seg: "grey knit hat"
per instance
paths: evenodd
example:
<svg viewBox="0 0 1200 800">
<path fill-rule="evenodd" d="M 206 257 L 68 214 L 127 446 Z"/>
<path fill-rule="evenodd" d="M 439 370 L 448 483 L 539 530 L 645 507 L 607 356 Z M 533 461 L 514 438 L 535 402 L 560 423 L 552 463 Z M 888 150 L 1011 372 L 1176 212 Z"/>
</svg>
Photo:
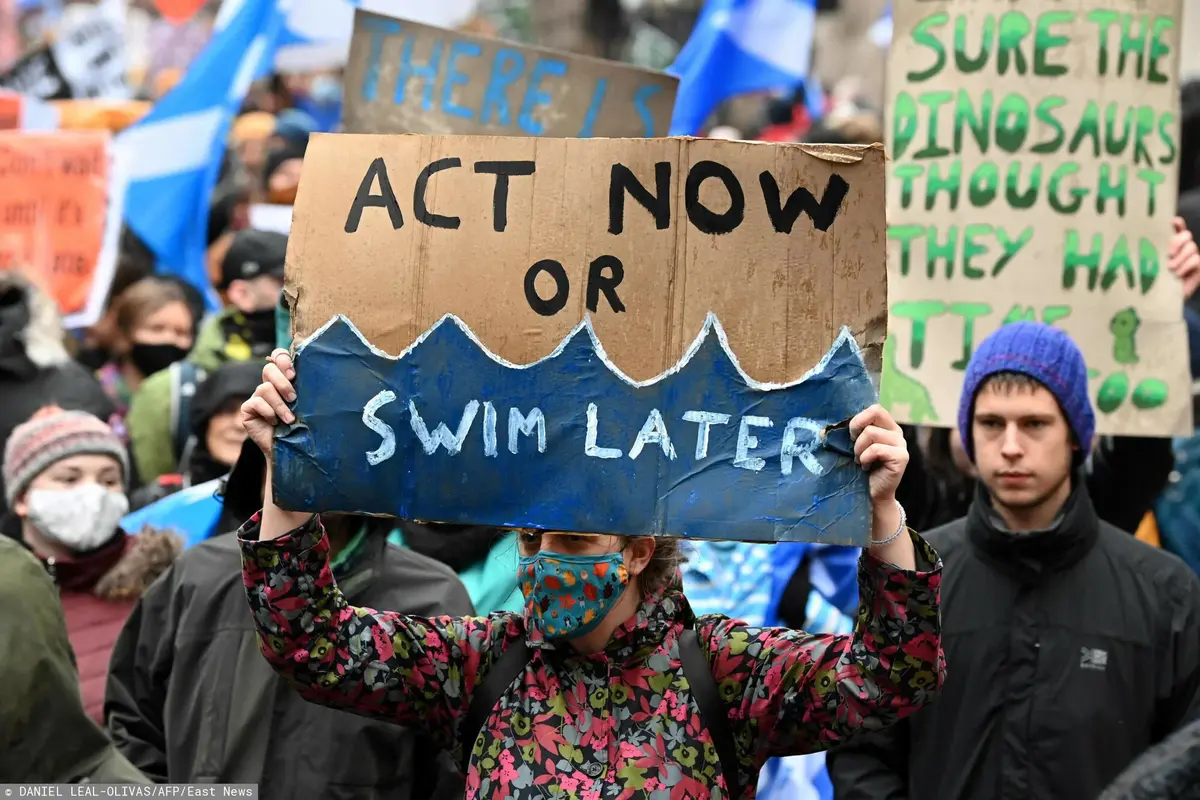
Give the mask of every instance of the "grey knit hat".
<svg viewBox="0 0 1200 800">
<path fill-rule="evenodd" d="M 3 475 L 6 500 L 9 508 L 35 478 L 57 461 L 80 454 L 95 454 L 112 456 L 121 464 L 123 482 L 128 485 L 130 469 L 127 450 L 110 426 L 91 414 L 80 411 L 65 411 L 57 407 L 51 406 L 40 410 L 27 421 L 15 428 L 6 443 L 4 452 Z"/>
</svg>

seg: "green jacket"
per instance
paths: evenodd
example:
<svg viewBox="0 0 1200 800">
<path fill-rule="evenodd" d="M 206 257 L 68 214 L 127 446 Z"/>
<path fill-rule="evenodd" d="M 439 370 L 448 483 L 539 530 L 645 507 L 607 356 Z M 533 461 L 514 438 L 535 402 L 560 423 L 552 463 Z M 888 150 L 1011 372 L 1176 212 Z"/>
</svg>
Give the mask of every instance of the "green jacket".
<svg viewBox="0 0 1200 800">
<path fill-rule="evenodd" d="M 178 465 L 171 428 L 173 384 L 172 370 L 162 370 L 145 379 L 133 397 L 125 421 L 130 440 L 130 446 L 138 471 L 139 480 L 145 485 L 163 475 L 175 472 Z M 192 350 L 186 360 L 208 372 L 229 361 L 247 360 L 253 356 L 248 345 L 239 340 L 231 340 L 227 334 L 229 320 L 240 312 L 230 307 L 210 317 L 203 323 Z"/>
<path fill-rule="evenodd" d="M 58 592 L 42 564 L 16 541 L 0 535 L 0 665 L 0 776 L 9 783 L 75 783 L 86 780 L 96 783 L 151 784 L 147 778 L 118 753 L 103 731 L 85 713 Z"/>
</svg>

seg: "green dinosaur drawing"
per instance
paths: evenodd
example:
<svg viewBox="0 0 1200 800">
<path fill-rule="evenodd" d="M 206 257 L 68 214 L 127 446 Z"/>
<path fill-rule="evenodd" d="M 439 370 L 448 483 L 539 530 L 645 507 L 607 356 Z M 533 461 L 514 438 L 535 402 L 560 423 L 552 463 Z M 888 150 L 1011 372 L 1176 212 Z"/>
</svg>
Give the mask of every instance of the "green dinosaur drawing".
<svg viewBox="0 0 1200 800">
<path fill-rule="evenodd" d="M 1110 321 L 1109 329 L 1113 336 L 1113 358 L 1118 364 L 1129 365 L 1139 364 L 1136 342 L 1136 334 L 1141 322 L 1135 308 L 1129 307 L 1115 313 Z"/>
<path fill-rule="evenodd" d="M 927 422 L 936 422 L 938 418 L 928 389 L 917 380 L 901 372 L 896 363 L 894 338 L 889 336 L 885 342 L 883 353 L 884 365 L 880 390 L 880 403 L 894 413 L 899 405 L 909 407 L 909 420 L 914 424 L 923 424 Z"/>
</svg>

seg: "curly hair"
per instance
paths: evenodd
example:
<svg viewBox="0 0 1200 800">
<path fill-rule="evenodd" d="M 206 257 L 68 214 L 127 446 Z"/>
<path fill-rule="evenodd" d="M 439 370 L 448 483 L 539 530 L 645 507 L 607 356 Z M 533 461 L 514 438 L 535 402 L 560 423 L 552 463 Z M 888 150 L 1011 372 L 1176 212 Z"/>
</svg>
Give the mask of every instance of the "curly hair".
<svg viewBox="0 0 1200 800">
<path fill-rule="evenodd" d="M 676 575 L 679 567 L 683 560 L 683 554 L 679 540 L 665 537 L 654 537 L 655 550 L 647 565 L 639 577 L 641 589 L 646 594 L 654 594 L 672 582 Z"/>
</svg>

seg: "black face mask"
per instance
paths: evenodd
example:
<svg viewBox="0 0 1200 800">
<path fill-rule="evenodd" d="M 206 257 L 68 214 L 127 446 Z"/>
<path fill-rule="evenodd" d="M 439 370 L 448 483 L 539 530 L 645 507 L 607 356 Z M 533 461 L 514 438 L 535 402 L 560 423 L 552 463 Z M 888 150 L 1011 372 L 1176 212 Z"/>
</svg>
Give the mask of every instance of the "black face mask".
<svg viewBox="0 0 1200 800">
<path fill-rule="evenodd" d="M 198 449 L 192 453 L 187 465 L 187 471 L 190 481 L 193 486 L 223 477 L 230 472 L 232 466 L 218 461 L 206 452 Z"/>
<path fill-rule="evenodd" d="M 146 377 L 154 374 L 185 358 L 190 350 L 168 343 L 156 344 L 134 343 L 129 354 L 129 358 L 134 367 Z"/>
<path fill-rule="evenodd" d="M 94 372 L 104 367 L 112 358 L 112 354 L 103 348 L 99 347 L 81 348 L 77 353 L 75 359 L 79 363 Z"/>
<path fill-rule="evenodd" d="M 247 331 L 256 345 L 270 345 L 273 349 L 276 335 L 275 310 L 273 306 L 272 308 L 247 313 L 243 313 Z"/>
</svg>

